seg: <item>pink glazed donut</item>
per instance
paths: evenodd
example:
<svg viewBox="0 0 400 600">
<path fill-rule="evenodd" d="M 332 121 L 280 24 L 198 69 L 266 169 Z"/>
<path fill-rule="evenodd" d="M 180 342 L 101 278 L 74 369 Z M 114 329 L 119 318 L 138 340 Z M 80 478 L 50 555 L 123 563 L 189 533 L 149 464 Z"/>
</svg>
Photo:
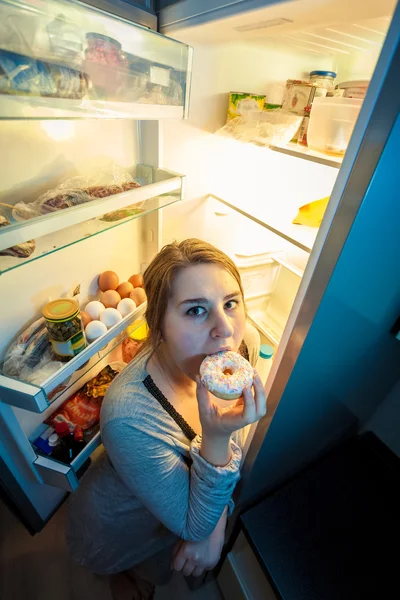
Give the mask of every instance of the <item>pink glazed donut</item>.
<svg viewBox="0 0 400 600">
<path fill-rule="evenodd" d="M 202 382 L 206 389 L 220 399 L 229 400 L 233 400 L 238 398 L 242 395 L 244 387 L 253 385 L 254 370 L 249 362 L 238 353 L 231 351 L 223 351 L 212 355 L 206 356 L 200 367 L 200 376 Z"/>
</svg>

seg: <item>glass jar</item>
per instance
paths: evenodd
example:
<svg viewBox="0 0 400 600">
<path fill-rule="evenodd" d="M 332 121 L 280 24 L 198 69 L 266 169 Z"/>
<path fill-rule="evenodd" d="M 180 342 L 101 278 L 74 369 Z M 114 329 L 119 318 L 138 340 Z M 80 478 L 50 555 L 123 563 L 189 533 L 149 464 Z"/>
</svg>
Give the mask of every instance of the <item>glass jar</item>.
<svg viewBox="0 0 400 600">
<path fill-rule="evenodd" d="M 336 73 L 332 71 L 327 71 L 318 70 L 310 72 L 310 82 L 320 87 L 328 89 L 332 88 L 334 85 L 334 81 L 336 77 Z"/>
<path fill-rule="evenodd" d="M 45 319 L 50 341 L 52 345 L 54 353 L 63 361 L 67 361 L 74 357 L 86 347 L 86 342 L 78 304 L 75 300 L 69 299 L 59 299 L 50 302 L 44 307 L 42 313 Z"/>
</svg>

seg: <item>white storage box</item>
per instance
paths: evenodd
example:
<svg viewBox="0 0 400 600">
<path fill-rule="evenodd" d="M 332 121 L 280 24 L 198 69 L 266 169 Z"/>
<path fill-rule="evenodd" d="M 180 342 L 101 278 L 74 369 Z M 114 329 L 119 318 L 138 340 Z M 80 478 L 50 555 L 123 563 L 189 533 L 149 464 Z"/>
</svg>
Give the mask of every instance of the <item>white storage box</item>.
<svg viewBox="0 0 400 600">
<path fill-rule="evenodd" d="M 239 270 L 241 276 L 245 297 L 246 299 L 269 294 L 273 289 L 277 275 L 281 266 L 276 262 L 271 253 L 263 253 L 265 254 L 249 255 L 235 254 L 233 258 Z"/>
<path fill-rule="evenodd" d="M 311 109 L 309 126 L 307 133 L 308 146 L 313 149 L 331 154 L 341 155 L 345 153 L 355 124 L 362 105 L 362 100 L 350 98 L 330 97 L 325 98 L 315 98 Z"/>
</svg>

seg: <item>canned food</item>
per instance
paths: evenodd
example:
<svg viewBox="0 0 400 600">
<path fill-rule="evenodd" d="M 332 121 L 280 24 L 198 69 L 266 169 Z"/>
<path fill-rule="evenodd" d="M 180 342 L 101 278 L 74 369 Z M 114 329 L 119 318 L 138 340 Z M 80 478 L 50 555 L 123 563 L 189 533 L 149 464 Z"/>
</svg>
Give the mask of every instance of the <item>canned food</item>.
<svg viewBox="0 0 400 600">
<path fill-rule="evenodd" d="M 44 307 L 42 313 L 46 321 L 46 325 L 53 350 L 61 360 L 67 361 L 74 357 L 86 347 L 86 340 L 84 334 L 78 303 L 71 299 L 59 299 L 50 302 Z"/>
</svg>

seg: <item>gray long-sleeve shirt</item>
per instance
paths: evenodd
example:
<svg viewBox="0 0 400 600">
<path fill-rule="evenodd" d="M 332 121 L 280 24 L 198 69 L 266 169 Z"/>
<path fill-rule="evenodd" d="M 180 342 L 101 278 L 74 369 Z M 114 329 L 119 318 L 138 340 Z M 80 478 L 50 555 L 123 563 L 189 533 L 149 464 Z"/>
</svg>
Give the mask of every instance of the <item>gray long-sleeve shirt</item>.
<svg viewBox="0 0 400 600">
<path fill-rule="evenodd" d="M 196 435 L 192 441 L 144 384 L 147 377 L 146 364 L 150 354 L 144 354 L 130 365 L 114 380 L 106 395 L 101 411 L 101 431 L 103 444 L 107 450 L 84 477 L 78 490 L 71 496 L 67 527 L 67 541 L 71 554 L 78 563 L 99 574 L 110 574 L 131 568 L 178 539 L 197 540 L 205 539 L 212 533 L 226 505 L 230 503 L 234 488 L 240 476 L 240 467 L 246 431 L 240 430 L 231 436 L 232 459 L 225 467 L 214 467 L 200 456 L 201 435 Z M 256 331 L 248 329 L 245 340 L 249 350 L 250 362 L 255 365 L 258 354 L 259 339 Z"/>
</svg>

